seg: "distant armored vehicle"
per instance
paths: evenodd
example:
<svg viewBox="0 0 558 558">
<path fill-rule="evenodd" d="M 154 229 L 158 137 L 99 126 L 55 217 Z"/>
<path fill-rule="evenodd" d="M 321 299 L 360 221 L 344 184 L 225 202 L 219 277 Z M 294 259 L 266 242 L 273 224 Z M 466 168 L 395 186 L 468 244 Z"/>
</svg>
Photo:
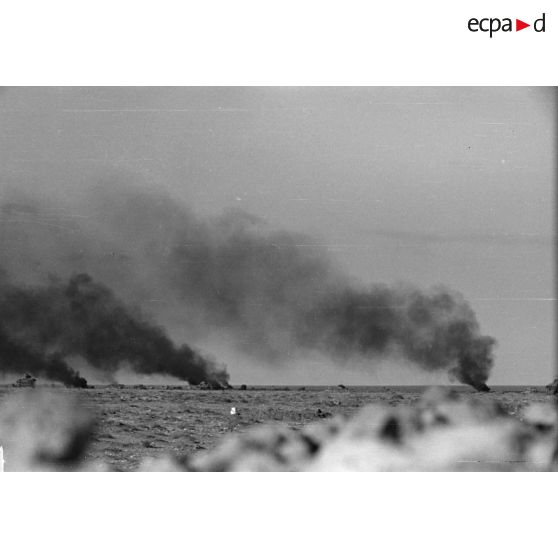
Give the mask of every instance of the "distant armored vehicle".
<svg viewBox="0 0 558 558">
<path fill-rule="evenodd" d="M 15 387 L 30 387 L 34 389 L 36 381 L 38 380 L 31 375 L 32 374 L 26 373 L 24 377 L 17 380 L 13 385 Z"/>
<path fill-rule="evenodd" d="M 481 392 L 487 392 L 491 391 L 489 386 L 487 384 L 483 383 L 477 383 L 472 386 L 478 391 Z"/>
</svg>

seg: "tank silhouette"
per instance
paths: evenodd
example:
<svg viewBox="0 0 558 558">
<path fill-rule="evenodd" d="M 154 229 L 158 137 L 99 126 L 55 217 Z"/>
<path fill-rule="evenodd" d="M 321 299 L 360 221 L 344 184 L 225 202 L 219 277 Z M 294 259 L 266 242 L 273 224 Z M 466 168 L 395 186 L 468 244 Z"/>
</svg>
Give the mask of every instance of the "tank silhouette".
<svg viewBox="0 0 558 558">
<path fill-rule="evenodd" d="M 31 375 L 32 374 L 26 373 L 24 377 L 17 380 L 13 385 L 15 387 L 30 387 L 34 389 L 36 381 L 38 380 Z"/>
</svg>

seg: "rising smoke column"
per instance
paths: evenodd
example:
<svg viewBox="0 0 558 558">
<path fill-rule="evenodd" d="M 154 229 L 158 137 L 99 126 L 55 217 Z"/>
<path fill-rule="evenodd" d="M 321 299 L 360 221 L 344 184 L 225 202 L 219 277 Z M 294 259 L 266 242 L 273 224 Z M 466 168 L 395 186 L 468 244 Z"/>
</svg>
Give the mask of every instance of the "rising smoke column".
<svg viewBox="0 0 558 558">
<path fill-rule="evenodd" d="M 363 357 L 380 358 L 392 355 L 400 356 L 428 371 L 448 370 L 450 376 L 483 391 L 493 363 L 492 350 L 495 342 L 492 337 L 481 335 L 479 325 L 471 308 L 461 295 L 439 288 L 428 293 L 405 287 L 395 289 L 384 286 L 375 286 L 365 290 L 349 289 L 331 294 L 302 319 L 305 328 L 300 337 L 301 344 L 308 347 L 318 347 L 335 358 L 348 359 L 355 355 Z"/>
<path fill-rule="evenodd" d="M 43 210 L 31 197 L 24 200 L 25 204 L 7 207 L 4 236 L 0 236 L 0 258 L 22 268 L 18 273 L 31 276 L 38 260 L 46 271 L 67 274 L 88 271 L 124 296 L 139 292 L 138 303 L 153 296 L 166 301 L 172 312 L 172 318 L 201 336 L 209 331 L 222 330 L 233 337 L 241 350 L 271 363 L 312 350 L 321 351 L 336 360 L 404 358 L 427 371 L 447 371 L 453 378 L 482 389 L 492 367 L 494 339 L 481 334 L 476 315 L 461 295 L 443 287 L 423 291 L 409 287 L 390 286 L 358 284 L 340 271 L 324 248 L 314 239 L 292 232 L 270 230 L 262 220 L 242 211 L 228 211 L 219 216 L 201 218 L 189 208 L 158 190 L 147 190 L 120 180 L 92 189 L 82 207 L 75 202 L 71 212 L 89 216 L 87 220 L 72 220 L 60 211 L 64 201 L 56 201 L 57 214 Z M 79 336 L 72 341 L 97 364 L 112 370 L 119 357 L 101 354 L 90 346 L 92 337 L 85 335 L 86 343 Z M 130 355 L 130 350 L 116 347 L 111 355 Z M 165 323 L 170 309 L 160 308 L 159 320 Z M 143 362 L 152 362 L 151 357 L 139 357 L 135 366 L 141 370 Z M 88 292 L 83 284 L 77 292 Z M 58 233 L 55 225 L 65 228 Z M 174 369 L 167 361 L 164 366 Z"/>
<path fill-rule="evenodd" d="M 63 357 L 79 356 L 98 369 L 114 373 L 122 364 L 128 364 L 138 373 L 146 375 L 155 373 L 164 374 L 196 384 L 204 381 L 211 385 L 227 386 L 229 376 L 209 359 L 202 356 L 186 345 L 176 347 L 161 328 L 150 323 L 117 299 L 110 289 L 85 274 L 80 274 L 71 278 L 67 284 L 55 282 L 46 287 L 33 288 L 14 286 L 4 281 L 0 287 L 0 347 L 1 355 L 0 366 L 3 370 L 16 371 L 28 369 L 69 385 L 78 385 L 85 381 L 63 361 Z"/>
<path fill-rule="evenodd" d="M 349 279 L 335 269 L 327 255 L 314 241 L 306 236 L 266 230 L 260 221 L 237 211 L 181 232 L 183 236 L 172 251 L 169 268 L 174 270 L 173 281 L 190 305 L 200 305 L 214 323 L 238 332 L 242 349 L 271 360 L 303 350 L 319 350 L 338 360 L 402 357 L 427 371 L 447 370 L 451 377 L 484 391 L 493 362 L 492 351 L 496 340 L 480 333 L 480 327 L 473 311 L 461 295 L 442 287 L 424 291 L 404 286 L 393 287 L 378 285 L 367 287 L 353 285 Z"/>
<path fill-rule="evenodd" d="M 37 375 L 43 375 L 49 379 L 61 382 L 68 386 L 83 388 L 87 386 L 87 381 L 76 371 L 65 362 L 59 353 L 47 354 L 35 350 L 10 338 L 1 328 L 0 330 L 0 370 L 5 370 L 22 373 L 25 372 L 31 372 Z"/>
</svg>

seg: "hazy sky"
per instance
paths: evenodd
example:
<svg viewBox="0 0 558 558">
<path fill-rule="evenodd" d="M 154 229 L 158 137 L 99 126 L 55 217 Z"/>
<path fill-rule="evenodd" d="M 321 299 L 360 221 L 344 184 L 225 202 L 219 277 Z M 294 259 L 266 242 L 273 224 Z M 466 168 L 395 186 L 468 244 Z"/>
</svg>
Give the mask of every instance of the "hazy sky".
<svg viewBox="0 0 558 558">
<path fill-rule="evenodd" d="M 168 190 L 205 215 L 231 207 L 242 208 L 267 220 L 272 226 L 309 233 L 322 242 L 348 273 L 365 282 L 405 282 L 425 286 L 443 283 L 462 292 L 470 300 L 484 331 L 498 340 L 492 384 L 545 383 L 554 375 L 553 354 L 553 271 L 555 128 L 552 93 L 549 89 L 523 88 L 57 88 L 7 89 L 0 96 L 0 179 L 3 186 L 24 185 L 48 196 L 48 191 L 71 192 L 94 187 L 96 177 L 108 171 L 133 176 L 140 183 Z M 273 378 L 276 382 L 419 383 L 432 381 L 432 375 L 407 374 L 400 364 L 387 363 L 371 374 L 348 367 L 342 370 L 322 359 L 295 363 Z M 258 372 L 262 366 L 228 348 L 213 347 L 207 346 L 228 363 L 234 382 L 270 382 Z"/>
</svg>

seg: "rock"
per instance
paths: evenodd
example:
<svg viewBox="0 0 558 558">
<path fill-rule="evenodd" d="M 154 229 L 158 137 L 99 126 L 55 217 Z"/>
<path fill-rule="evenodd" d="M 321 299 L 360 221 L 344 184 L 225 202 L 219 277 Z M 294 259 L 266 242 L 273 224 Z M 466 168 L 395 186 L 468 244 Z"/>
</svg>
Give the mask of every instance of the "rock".
<svg viewBox="0 0 558 558">
<path fill-rule="evenodd" d="M 94 430 L 94 421 L 92 415 L 79 404 L 79 400 L 66 393 L 37 390 L 19 393 L 3 400 L 0 409 L 0 438 L 5 451 L 6 469 L 13 471 L 52 470 L 76 470 L 80 465 L 80 460 L 92 437 Z"/>
<path fill-rule="evenodd" d="M 315 472 L 349 472 L 396 471 L 405 470 L 411 460 L 406 450 L 402 450 L 396 446 L 376 439 L 362 440 L 353 439 L 344 437 L 335 439 L 320 451 L 316 459 L 309 463 L 305 470 Z"/>
<path fill-rule="evenodd" d="M 420 419 L 424 428 L 435 426 L 473 424 L 492 420 L 499 417 L 507 416 L 507 414 L 499 404 L 491 400 L 483 400 L 460 398 L 455 391 L 437 387 L 426 391 L 417 404 L 417 409 L 420 414 Z"/>
<path fill-rule="evenodd" d="M 401 394 L 397 393 L 390 393 L 386 395 L 386 400 L 389 405 L 389 406 L 394 407 L 401 405 L 405 400 L 405 399 Z"/>
<path fill-rule="evenodd" d="M 508 470 L 527 460 L 525 452 L 529 435 L 519 424 L 511 420 L 501 419 L 488 425 L 484 424 L 467 425 L 450 428 L 440 428 L 424 432 L 417 432 L 413 435 L 399 438 L 399 443 L 392 443 L 389 437 L 354 438 L 342 434 L 334 439 L 321 450 L 314 461 L 310 462 L 307 470 L 316 471 L 419 471 L 482 470 Z M 388 422 L 398 419 L 393 415 Z"/>
<path fill-rule="evenodd" d="M 79 469 L 79 472 L 114 472 L 114 470 L 105 462 L 101 460 L 94 460 L 92 461 L 87 461 L 82 464 Z"/>
<path fill-rule="evenodd" d="M 147 457 L 142 460 L 138 468 L 138 472 L 182 472 L 188 470 L 186 464 L 181 461 L 174 456 L 169 454 L 156 457 Z"/>
<path fill-rule="evenodd" d="M 481 470 L 507 470 L 525 459 L 524 452 L 530 435 L 519 422 L 509 419 L 502 418 L 489 423 L 465 424 L 450 428 L 432 430 L 414 439 L 410 443 L 414 456 L 412 461 L 407 464 L 407 470 L 420 470 L 435 471 L 468 469 Z"/>
<path fill-rule="evenodd" d="M 256 471 L 429 471 L 464 470 L 509 470 L 525 468 L 542 469 L 551 467 L 554 446 L 537 438 L 537 434 L 528 426 L 506 414 L 501 407 L 489 399 L 462 397 L 450 390 L 436 388 L 426 392 L 416 405 L 406 406 L 370 405 L 363 408 L 351 418 L 335 417 L 313 423 L 298 431 L 281 426 L 259 427 L 225 440 L 218 448 L 194 459 L 195 470 Z"/>
<path fill-rule="evenodd" d="M 192 470 L 203 471 L 270 471 L 297 470 L 315 453 L 315 444 L 306 436 L 285 426 L 259 426 L 252 428 L 243 434 L 227 436 L 214 450 L 193 456 L 191 462 Z"/>
<path fill-rule="evenodd" d="M 311 447 L 315 451 L 326 443 L 339 433 L 346 425 L 346 419 L 339 414 L 328 419 L 314 422 L 304 426 L 300 434 L 307 439 Z"/>
<path fill-rule="evenodd" d="M 558 411 L 554 405 L 543 403 L 528 404 L 520 413 L 521 420 L 509 414 L 489 396 L 462 395 L 444 388 L 432 388 L 413 404 L 392 406 L 387 402 L 362 407 L 353 417 L 331 416 L 320 409 L 316 410 L 318 420 L 299 429 L 278 425 L 254 426 L 242 433 L 229 433 L 213 450 L 197 452 L 187 458 L 168 455 L 145 458 L 138 468 L 142 471 L 378 471 L 551 470 L 558 467 L 557 429 Z M 4 445 L 7 470 L 105 470 L 104 462 L 83 462 L 84 452 L 94 433 L 94 421 L 77 399 L 59 390 L 20 390 L 4 399 L 0 408 L 0 439 Z M 146 440 L 144 447 L 152 447 L 151 441 Z"/>
<path fill-rule="evenodd" d="M 555 405 L 548 403 L 529 403 L 523 410 L 521 414 L 524 422 L 533 426 L 541 431 L 549 431 L 555 428 L 558 423 L 558 412 Z"/>
<path fill-rule="evenodd" d="M 556 440 L 554 436 L 538 436 L 529 444 L 525 451 L 525 458 L 532 469 L 543 471 L 548 470 L 555 470 L 556 466 L 556 458 L 557 454 L 556 447 Z"/>
<path fill-rule="evenodd" d="M 418 414 L 415 409 L 404 407 L 396 409 L 385 405 L 370 405 L 363 408 L 353 417 L 348 421 L 345 427 L 339 435 L 356 439 L 377 439 L 391 443 L 400 443 L 407 436 L 412 435 L 421 428 Z"/>
</svg>

